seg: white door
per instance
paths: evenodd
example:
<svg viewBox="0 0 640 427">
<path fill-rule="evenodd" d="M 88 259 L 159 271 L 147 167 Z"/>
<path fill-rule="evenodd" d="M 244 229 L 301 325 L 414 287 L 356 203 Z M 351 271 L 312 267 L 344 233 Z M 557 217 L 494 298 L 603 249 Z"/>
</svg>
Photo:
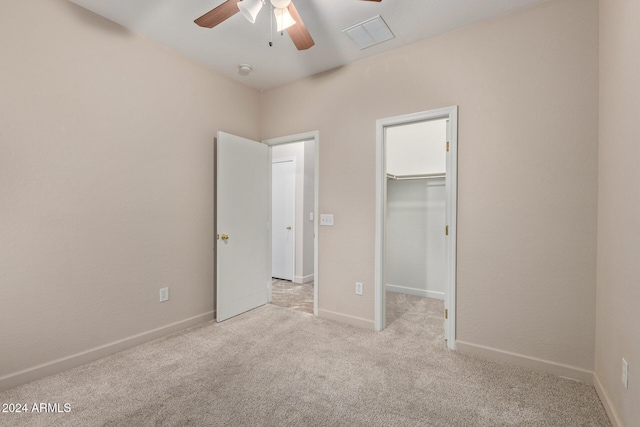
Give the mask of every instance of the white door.
<svg viewBox="0 0 640 427">
<path fill-rule="evenodd" d="M 216 154 L 216 227 L 217 239 L 216 262 L 216 316 L 218 322 L 222 321 L 267 303 L 267 289 L 270 279 L 268 260 L 269 247 L 268 198 L 270 193 L 269 184 L 269 148 L 261 143 L 218 131 Z"/>
<path fill-rule="evenodd" d="M 272 164 L 272 277 L 292 281 L 294 275 L 295 239 L 295 192 L 296 164 L 294 159 L 273 159 Z"/>
</svg>

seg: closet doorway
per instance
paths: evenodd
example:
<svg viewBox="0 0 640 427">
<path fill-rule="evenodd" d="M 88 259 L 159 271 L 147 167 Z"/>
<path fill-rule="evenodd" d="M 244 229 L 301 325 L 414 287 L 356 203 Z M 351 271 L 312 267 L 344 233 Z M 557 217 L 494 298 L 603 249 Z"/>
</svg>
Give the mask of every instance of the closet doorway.
<svg viewBox="0 0 640 427">
<path fill-rule="evenodd" d="M 311 138 L 299 141 L 290 141 L 274 144 L 274 140 L 262 141 L 270 145 L 272 198 L 271 199 L 271 263 L 272 279 L 268 299 L 274 305 L 314 314 L 316 305 L 315 244 L 316 188 L 316 138 Z"/>
<path fill-rule="evenodd" d="M 376 330 L 381 330 L 401 315 L 403 306 L 417 301 L 429 302 L 434 308 L 441 307 L 445 339 L 449 348 L 455 348 L 455 259 L 456 151 L 457 107 L 380 120 L 377 122 L 378 142 L 376 236 Z"/>
</svg>

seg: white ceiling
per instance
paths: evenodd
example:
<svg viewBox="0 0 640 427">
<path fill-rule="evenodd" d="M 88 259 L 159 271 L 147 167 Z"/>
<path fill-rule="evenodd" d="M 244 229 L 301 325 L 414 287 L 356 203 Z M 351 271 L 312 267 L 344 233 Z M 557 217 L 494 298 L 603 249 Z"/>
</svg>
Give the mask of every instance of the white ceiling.
<svg viewBox="0 0 640 427">
<path fill-rule="evenodd" d="M 201 28 L 192 21 L 221 4 L 223 0 L 70 0 L 75 3 L 144 36 L 170 47 L 208 66 L 216 71 L 257 89 L 263 90 L 278 86 L 370 56 L 538 3 L 546 0 L 384 0 L 380 3 L 354 0 L 294 0 L 295 5 L 316 44 L 308 50 L 298 52 L 286 33 L 273 35 L 273 47 L 268 46 L 270 38 L 270 13 L 267 5 L 260 11 L 255 24 L 251 24 L 239 13 L 212 29 Z M 346 28 L 380 14 L 397 38 L 361 51 L 353 41 L 341 31 Z M 242 63 L 249 63 L 254 68 L 249 76 L 239 76 L 237 66 Z"/>
</svg>

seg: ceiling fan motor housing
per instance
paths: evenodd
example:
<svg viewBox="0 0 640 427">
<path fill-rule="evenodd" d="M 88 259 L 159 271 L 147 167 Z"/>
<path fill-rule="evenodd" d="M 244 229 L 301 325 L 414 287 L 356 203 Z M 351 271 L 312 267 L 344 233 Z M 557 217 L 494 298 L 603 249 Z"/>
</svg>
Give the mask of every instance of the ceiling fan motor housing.
<svg viewBox="0 0 640 427">
<path fill-rule="evenodd" d="M 273 6 L 273 7 L 278 9 L 280 8 L 284 8 L 288 7 L 291 2 L 291 0 L 270 0 L 270 1 Z"/>
</svg>

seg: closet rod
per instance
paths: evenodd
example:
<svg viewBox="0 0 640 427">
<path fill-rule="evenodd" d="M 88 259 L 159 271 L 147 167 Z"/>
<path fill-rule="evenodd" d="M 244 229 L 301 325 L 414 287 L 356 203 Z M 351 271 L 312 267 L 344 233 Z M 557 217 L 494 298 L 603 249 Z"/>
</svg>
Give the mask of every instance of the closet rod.
<svg viewBox="0 0 640 427">
<path fill-rule="evenodd" d="M 428 179 L 432 179 L 445 178 L 447 174 L 443 173 L 436 173 L 434 174 L 426 174 L 404 175 L 399 175 L 387 174 L 387 178 L 397 180 L 405 180 Z"/>
</svg>

